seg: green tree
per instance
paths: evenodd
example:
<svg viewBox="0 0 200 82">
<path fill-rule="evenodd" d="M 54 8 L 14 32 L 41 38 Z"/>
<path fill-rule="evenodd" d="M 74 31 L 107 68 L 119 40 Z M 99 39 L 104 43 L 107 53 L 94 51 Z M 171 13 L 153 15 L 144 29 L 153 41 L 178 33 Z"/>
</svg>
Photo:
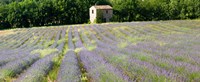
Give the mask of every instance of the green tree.
<svg viewBox="0 0 200 82">
<path fill-rule="evenodd" d="M 89 8 L 95 4 L 100 5 L 110 5 L 113 7 L 114 15 L 112 19 L 112 21 L 124 22 L 125 21 L 141 21 L 162 20 L 184 19 L 192 19 L 199 18 L 200 16 L 200 1 L 198 0 L 0 0 L 0 29 L 9 28 L 24 27 L 41 26 L 70 24 L 74 24 L 87 23 L 89 19 Z"/>
</svg>

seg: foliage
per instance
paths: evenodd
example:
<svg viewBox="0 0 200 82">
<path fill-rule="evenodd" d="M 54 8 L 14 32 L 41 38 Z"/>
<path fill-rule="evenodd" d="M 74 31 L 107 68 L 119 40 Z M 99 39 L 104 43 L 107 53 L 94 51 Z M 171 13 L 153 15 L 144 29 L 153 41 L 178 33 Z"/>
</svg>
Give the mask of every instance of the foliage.
<svg viewBox="0 0 200 82">
<path fill-rule="evenodd" d="M 95 20 L 95 23 L 100 23 L 104 22 L 103 19 L 103 12 L 101 10 L 97 10 L 98 15 L 97 16 Z"/>
<path fill-rule="evenodd" d="M 0 0 L 0 29 L 25 27 L 42 26 L 57 25 L 70 24 L 74 24 L 87 23 L 89 18 L 89 8 L 93 5 L 109 5 L 113 6 L 114 14 L 112 21 L 116 22 L 133 21 L 141 21 L 162 20 L 184 19 L 192 19 L 199 18 L 200 16 L 200 1 L 198 0 Z M 100 20 L 101 23 L 101 19 L 97 19 L 97 24 Z"/>
</svg>

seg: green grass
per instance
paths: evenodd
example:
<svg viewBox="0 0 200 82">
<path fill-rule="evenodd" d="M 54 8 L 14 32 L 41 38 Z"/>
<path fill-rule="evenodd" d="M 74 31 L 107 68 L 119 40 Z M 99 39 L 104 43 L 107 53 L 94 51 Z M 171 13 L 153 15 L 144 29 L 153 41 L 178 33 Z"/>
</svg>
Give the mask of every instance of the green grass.
<svg viewBox="0 0 200 82">
<path fill-rule="evenodd" d="M 186 71 L 184 66 L 178 66 L 180 67 L 175 67 L 175 71 L 181 74 L 185 74 L 182 72 Z"/>
<path fill-rule="evenodd" d="M 139 55 L 136 57 L 142 61 L 147 61 L 151 60 L 151 57 L 147 55 Z"/>
<path fill-rule="evenodd" d="M 163 46 L 167 45 L 167 43 L 163 41 L 155 40 L 155 41 L 159 46 Z"/>
<path fill-rule="evenodd" d="M 117 44 L 118 48 L 122 49 L 128 46 L 128 43 L 126 42 L 119 42 L 121 43 Z"/>
<path fill-rule="evenodd" d="M 66 40 L 66 38 L 64 38 L 59 40 L 58 39 L 57 44 L 60 44 Z"/>
<path fill-rule="evenodd" d="M 55 82 L 57 78 L 57 76 L 59 72 L 60 66 L 62 62 L 63 56 L 60 55 L 60 56 L 53 59 L 54 66 L 53 67 L 51 71 L 50 70 L 48 74 L 43 80 L 43 82 Z"/>
<path fill-rule="evenodd" d="M 159 62 L 155 62 L 155 66 L 156 65 L 167 70 L 171 69 L 172 66 L 166 62 L 161 62 L 157 61 Z"/>
<path fill-rule="evenodd" d="M 14 72 L 13 72 L 10 70 L 1 70 L 0 79 L 1 80 L 5 79 L 3 78 L 10 76 L 8 77 L 14 76 Z"/>
<path fill-rule="evenodd" d="M 124 80 L 120 78 L 116 75 L 108 71 L 104 71 L 102 70 L 103 75 L 100 75 L 101 78 L 99 82 L 126 82 Z"/>
<path fill-rule="evenodd" d="M 146 61 L 147 62 L 152 60 L 152 59 L 151 55 L 146 55 L 148 54 L 145 55 L 141 53 L 135 53 L 131 55 L 133 57 L 142 61 Z"/>
<path fill-rule="evenodd" d="M 50 54 L 53 53 L 58 52 L 58 49 L 54 48 L 47 48 L 45 49 L 37 49 L 32 51 L 31 54 L 40 54 L 41 58 L 45 57 L 45 56 Z"/>
<path fill-rule="evenodd" d="M 44 47 L 47 48 L 52 45 L 52 44 L 56 41 L 52 40 L 51 41 L 44 43 Z"/>
<path fill-rule="evenodd" d="M 162 75 L 151 75 L 150 78 L 151 78 L 151 82 L 173 82 L 169 80 L 169 79 Z M 147 82 L 148 82 L 148 81 L 147 80 Z"/>
<path fill-rule="evenodd" d="M 199 80 L 200 80 L 200 72 L 196 72 L 188 74 L 188 78 L 190 79 L 190 82 L 195 82 Z"/>
<path fill-rule="evenodd" d="M 175 61 L 186 61 L 187 59 L 181 56 L 177 56 L 173 59 L 175 59 Z"/>
<path fill-rule="evenodd" d="M 91 41 L 89 42 L 91 43 L 84 43 L 84 44 L 87 49 L 87 50 L 92 51 L 97 48 L 97 43 L 93 40 Z"/>
<path fill-rule="evenodd" d="M 96 49 L 97 46 L 95 45 L 89 45 L 85 47 L 90 51 L 94 51 L 92 50 Z"/>
<path fill-rule="evenodd" d="M 78 53 L 84 49 L 82 48 L 77 48 L 73 51 L 76 53 Z"/>
</svg>

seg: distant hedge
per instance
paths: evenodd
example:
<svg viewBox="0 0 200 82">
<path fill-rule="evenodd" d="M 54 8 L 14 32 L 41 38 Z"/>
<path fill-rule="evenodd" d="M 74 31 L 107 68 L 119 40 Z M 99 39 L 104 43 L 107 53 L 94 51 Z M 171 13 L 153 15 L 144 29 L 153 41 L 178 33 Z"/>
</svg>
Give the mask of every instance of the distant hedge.
<svg viewBox="0 0 200 82">
<path fill-rule="evenodd" d="M 184 19 L 191 19 L 200 18 L 200 0 L 0 0 L 0 29 L 22 27 L 42 26 L 53 25 L 72 24 L 76 24 L 87 23 L 89 18 L 89 9 L 92 5 L 97 4 L 108 4 L 113 6 L 114 11 L 114 15 L 112 19 L 112 20 L 117 22 L 132 21 L 141 21 L 162 20 Z"/>
</svg>

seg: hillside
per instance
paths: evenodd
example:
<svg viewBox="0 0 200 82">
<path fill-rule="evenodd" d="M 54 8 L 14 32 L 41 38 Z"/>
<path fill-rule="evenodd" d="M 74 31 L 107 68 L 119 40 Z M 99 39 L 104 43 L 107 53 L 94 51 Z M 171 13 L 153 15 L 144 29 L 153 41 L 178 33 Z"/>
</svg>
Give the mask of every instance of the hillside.
<svg viewBox="0 0 200 82">
<path fill-rule="evenodd" d="M 177 82 L 200 82 L 200 72 L 200 20 L 175 20 L 173 21 L 167 21 L 135 22 L 129 22 L 108 24 L 79 25 L 57 26 L 34 28 L 5 30 L 0 32 L 0 81 L 11 82 L 11 81 L 18 82 L 50 82 L 54 81 L 61 82 L 78 82 L 82 81 L 87 82 L 131 82 L 135 81 L 144 82 L 170 82 L 168 81 Z"/>
</svg>

